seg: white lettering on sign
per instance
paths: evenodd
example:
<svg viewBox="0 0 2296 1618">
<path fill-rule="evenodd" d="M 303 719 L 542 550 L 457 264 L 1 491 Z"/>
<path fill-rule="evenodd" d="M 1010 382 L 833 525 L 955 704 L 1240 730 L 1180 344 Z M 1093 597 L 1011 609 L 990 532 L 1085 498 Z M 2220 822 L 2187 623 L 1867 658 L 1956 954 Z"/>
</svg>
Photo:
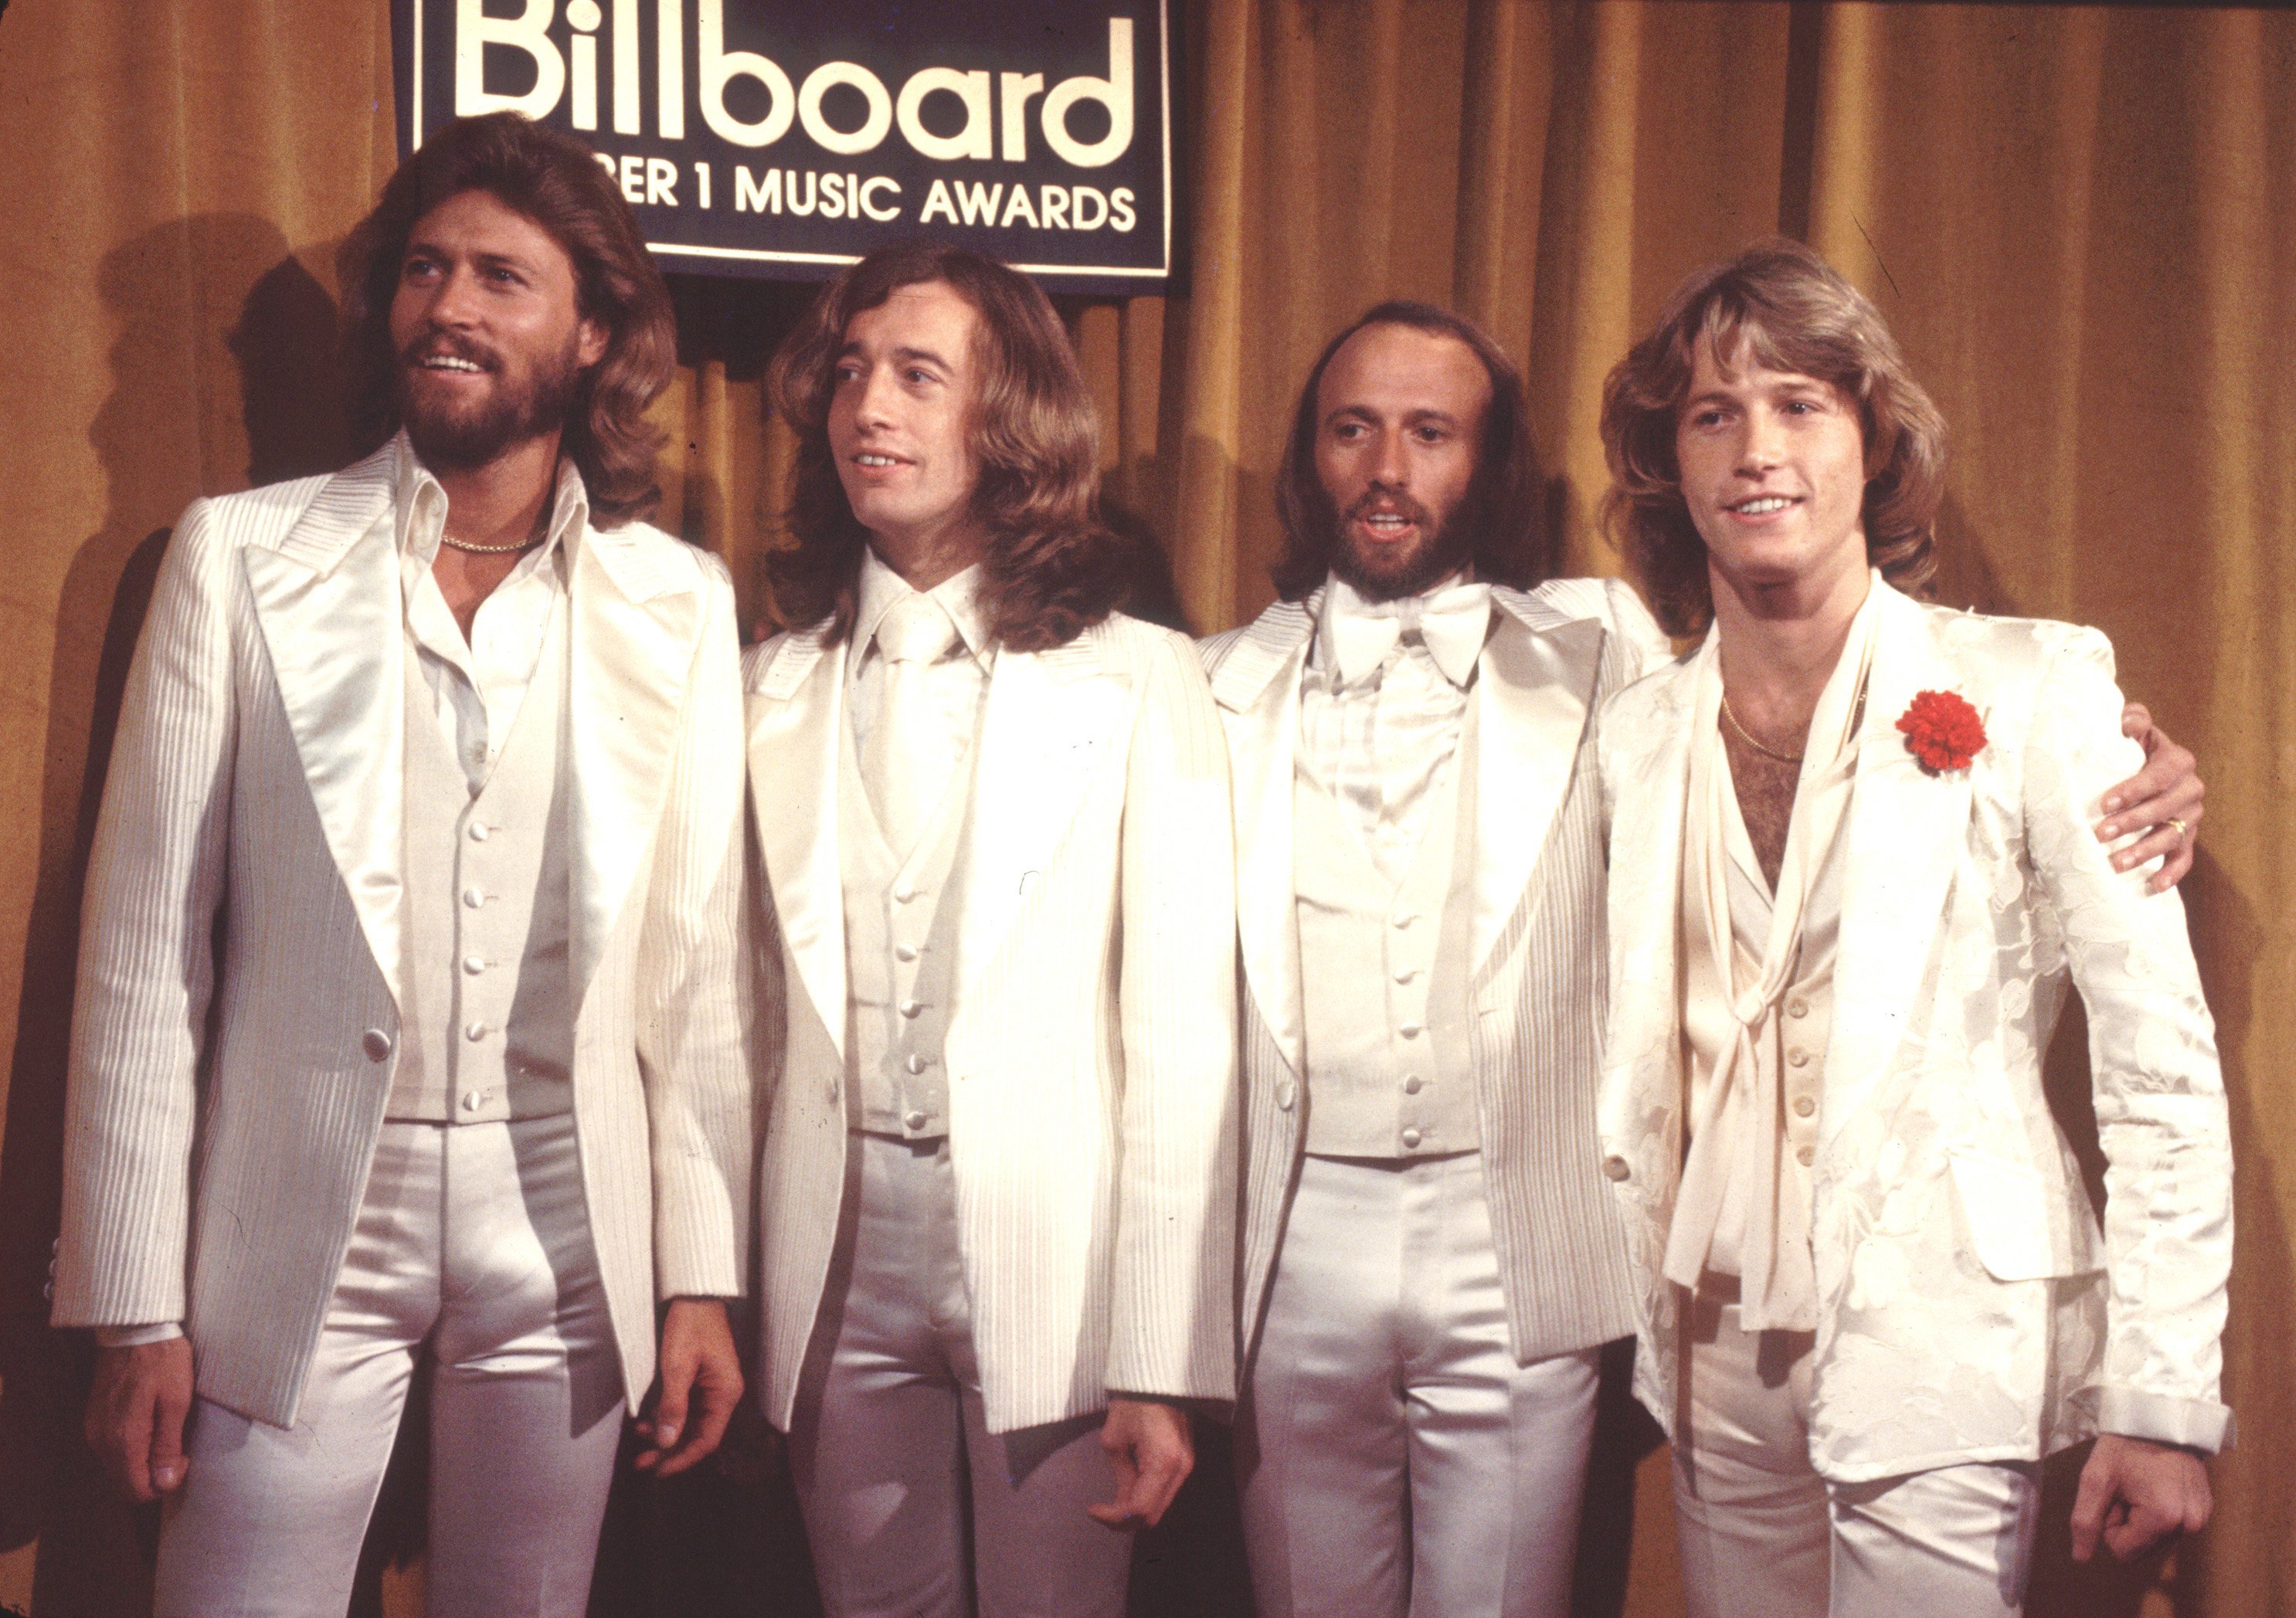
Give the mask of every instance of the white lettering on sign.
<svg viewBox="0 0 2296 1618">
<path fill-rule="evenodd" d="M 1050 151 L 1074 168 L 1104 168 L 1129 149 L 1135 134 L 1135 39 L 1131 19 L 1109 19 L 1107 77 L 1078 75 L 1046 89 L 1045 74 L 1008 71 L 991 73 L 932 65 L 912 75 L 895 94 L 868 67 L 843 60 L 819 64 L 798 85 L 781 63 L 757 51 L 726 48 L 726 0 L 695 0 L 697 102 L 709 131 L 731 144 L 752 149 L 771 146 L 798 127 L 824 151 L 848 157 L 874 151 L 895 129 L 912 149 L 929 160 L 1028 160 L 1029 103 L 1039 99 L 1037 127 Z M 609 35 L 612 78 L 611 122 L 616 135 L 644 134 L 641 82 L 643 0 L 612 0 L 610 12 L 596 0 L 568 0 L 564 20 L 575 32 L 564 52 L 549 36 L 557 0 L 526 0 L 516 16 L 490 15 L 485 0 L 455 0 L 454 106 L 457 117 L 508 110 L 538 120 L 566 104 L 572 127 L 587 133 L 599 127 L 598 33 Z M 655 0 L 657 134 L 679 141 L 685 135 L 684 12 L 688 0 Z M 829 120 L 823 101 L 840 86 L 857 91 L 865 110 L 858 125 L 842 129 Z M 925 121 L 926 104 L 938 95 L 955 99 L 964 120 L 954 134 L 936 135 Z M 763 115 L 745 119 L 727 106 L 727 88 L 739 79 L 751 80 L 764 94 Z M 1070 113 L 1086 102 L 1100 103 L 1109 127 L 1097 140 L 1081 140 L 1070 132 Z M 534 82 L 522 91 L 489 90 L 488 82 L 521 82 L 526 76 L 504 59 L 522 55 Z"/>
<path fill-rule="evenodd" d="M 934 179 L 918 218 L 922 225 L 942 219 L 951 225 L 1010 227 L 1021 222 L 1040 230 L 1091 231 L 1111 225 L 1119 233 L 1128 233 L 1136 226 L 1136 195 L 1130 187 L 1120 187 L 1109 193 L 1089 185 L 1041 185 L 1032 196 L 1026 186 Z"/>
</svg>

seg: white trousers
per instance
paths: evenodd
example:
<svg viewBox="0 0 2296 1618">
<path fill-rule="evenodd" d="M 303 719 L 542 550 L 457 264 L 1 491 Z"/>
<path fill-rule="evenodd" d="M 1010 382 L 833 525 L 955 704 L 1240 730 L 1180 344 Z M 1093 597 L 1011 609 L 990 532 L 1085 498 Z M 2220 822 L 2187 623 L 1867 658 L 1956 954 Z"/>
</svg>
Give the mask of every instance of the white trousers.
<svg viewBox="0 0 2296 1618">
<path fill-rule="evenodd" d="M 1829 1484 L 1810 1467 L 1808 1443 L 1811 1336 L 1742 1330 L 1736 1304 L 1703 1291 L 1684 1300 L 1683 1380 L 1674 1451 L 1677 1533 L 1689 1618 L 2013 1618 L 2021 1612 L 2037 1516 L 2038 1467 L 2031 1463 L 1958 1465 L 1857 1484 Z"/>
<path fill-rule="evenodd" d="M 1238 1420 L 1238 1466 L 1246 1551 L 1261 1618 L 1554 1618 L 1566 1614 L 1599 1376 L 1595 1349 L 1519 1365 L 1513 1355 L 1479 1153 L 1400 1163 L 1307 1156 L 1272 1277 L 1266 1319 Z"/>
<path fill-rule="evenodd" d="M 622 1380 L 589 1231 L 571 1116 L 464 1125 L 387 1122 L 294 1427 L 279 1430 L 199 1400 L 190 1421 L 186 1481 L 164 1514 L 156 1577 L 156 1618 L 340 1618 L 348 1605 L 362 1541 L 422 1350 L 432 1359 L 427 1589 L 431 1618 L 577 1618 L 583 1613 L 622 1423 Z"/>
<path fill-rule="evenodd" d="M 988 1432 L 956 1234 L 954 1188 L 946 1140 L 918 1141 L 862 1133 L 857 1218 L 824 1307 L 827 1360 L 802 1385 L 790 1435 L 792 1470 L 827 1618 L 1123 1618 L 1133 1537 L 1088 1517 L 1086 1506 L 1115 1499 L 1114 1467 L 1099 1443 L 1101 1415 L 1001 1434 Z"/>
</svg>

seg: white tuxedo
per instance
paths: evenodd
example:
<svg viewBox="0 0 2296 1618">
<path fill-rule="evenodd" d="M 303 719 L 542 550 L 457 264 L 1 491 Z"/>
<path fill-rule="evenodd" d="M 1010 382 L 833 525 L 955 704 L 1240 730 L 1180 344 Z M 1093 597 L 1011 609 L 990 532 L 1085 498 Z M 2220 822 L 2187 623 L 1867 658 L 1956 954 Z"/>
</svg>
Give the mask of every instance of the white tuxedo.
<svg viewBox="0 0 2296 1618">
<path fill-rule="evenodd" d="M 2028 1462 L 2099 1429 L 2215 1450 L 2230 1418 L 2217 1397 L 2231 1230 L 2229 1140 L 2215 1045 L 2177 896 L 2144 895 L 2142 873 L 2115 874 L 2091 829 L 2098 797 L 2136 764 L 2104 639 L 2066 625 L 1963 615 L 1912 602 L 1878 581 L 1877 625 L 1847 840 L 1832 1029 L 1818 1103 L 1811 1216 L 1819 1314 L 1809 1402 L 1809 1460 L 1830 1483 L 1853 1483 L 1972 1462 Z M 1627 1227 L 1640 1315 L 1636 1393 L 1669 1429 L 1677 1410 L 1678 1291 L 1660 1274 L 1683 1151 L 1678 913 L 1693 691 L 1702 651 L 1620 694 L 1603 713 L 1599 753 L 1610 835 L 1611 1019 L 1601 1104 L 1602 1146 Z M 2109 1200 L 2101 1238 L 2071 1154 L 2043 1098 L 2041 1063 L 2070 981 L 2084 997 Z M 1956 691 L 1981 714 L 1987 742 L 1966 770 L 1925 774 L 1894 727 L 1917 691 Z"/>
<path fill-rule="evenodd" d="M 405 684 L 401 557 L 390 527 L 396 445 L 337 474 L 193 503 L 171 543 L 131 674 L 90 870 L 68 1105 L 66 1189 L 53 1318 L 62 1326 L 185 1321 L 203 1399 L 277 1427 L 291 1426 L 370 1174 L 399 1043 Z M 584 532 L 571 566 L 565 762 L 572 831 L 570 977 L 577 1000 L 570 1091 L 584 1199 L 627 1399 L 634 1408 L 653 1379 L 657 1298 L 743 1291 L 753 1125 L 737 968 L 742 952 L 739 696 L 733 595 L 723 565 L 644 525 Z M 218 906 L 226 919 L 219 961 L 208 946 Z"/>
<path fill-rule="evenodd" d="M 1521 1362 L 1588 1347 L 1631 1332 L 1634 1320 L 1616 1218 L 1591 1149 L 1603 999 L 1602 870 L 1590 719 L 1597 705 L 1668 650 L 1645 609 L 1621 582 L 1557 580 L 1529 592 L 1499 589 L 1471 702 L 1480 706 L 1474 794 L 1473 891 L 1468 1033 L 1484 1169 L 1513 1354 Z M 1226 728 L 1235 785 L 1239 918 L 1244 978 L 1244 1209 L 1238 1320 L 1250 1356 L 1305 1148 L 1301 1097 L 1306 1062 L 1294 863 L 1294 785 L 1300 686 L 1322 593 L 1301 603 L 1276 602 L 1250 625 L 1207 640 L 1201 648 Z"/>
<path fill-rule="evenodd" d="M 1226 1400 L 1234 1396 L 1234 956 L 1232 850 L 1225 755 L 1209 694 L 1184 638 L 1118 615 L 1051 651 L 997 653 L 977 738 L 953 1003 L 944 1046 L 956 1236 L 988 1431 L 1001 1434 L 1098 1411 L 1111 1391 Z M 858 1099 L 846 1082 L 847 957 L 836 798 L 847 681 L 823 625 L 770 640 L 747 656 L 749 769 L 765 918 L 757 956 L 769 1107 L 758 1187 L 764 1332 L 759 1391 L 770 1418 L 788 1427 L 849 1203 L 849 1165 Z"/>
</svg>

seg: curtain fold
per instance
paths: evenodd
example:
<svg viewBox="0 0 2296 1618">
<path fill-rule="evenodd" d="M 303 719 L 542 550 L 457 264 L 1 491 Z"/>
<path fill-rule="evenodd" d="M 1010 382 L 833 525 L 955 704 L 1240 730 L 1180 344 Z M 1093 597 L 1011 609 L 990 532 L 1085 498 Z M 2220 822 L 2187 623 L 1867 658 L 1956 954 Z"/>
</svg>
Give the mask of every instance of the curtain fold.
<svg viewBox="0 0 2296 1618">
<path fill-rule="evenodd" d="M 2296 1508 L 2275 1462 L 2296 1436 L 2296 1366 L 2281 1322 L 2296 1311 L 2296 1106 L 2287 1083 L 2296 1037 L 2296 844 L 2276 789 L 2296 775 L 2296 14 L 2235 9 L 1589 0 L 1185 0 L 1179 10 L 1185 274 L 1168 298 L 1060 298 L 1099 407 L 1111 518 L 1157 543 L 1178 609 L 1200 633 L 1241 622 L 1270 599 L 1273 478 L 1299 384 L 1326 335 L 1381 298 L 1421 297 L 1478 318 L 1526 371 L 1562 571 L 1617 571 L 1618 551 L 1601 531 L 1600 382 L 1681 274 L 1769 231 L 1808 239 L 1874 298 L 1953 428 L 1939 594 L 1950 602 L 2096 623 L 2115 641 L 2124 684 L 2200 754 L 2211 788 L 2199 868 L 2185 888 L 2233 1092 L 2241 1231 L 2226 1377 L 2243 1444 L 2217 1465 L 2218 1524 L 2160 1574 L 2077 1572 L 2046 1544 L 2033 1611 L 2255 1617 L 2296 1609 Z M 165 532 L 189 498 L 334 465 L 344 449 L 331 355 L 339 246 L 393 166 L 389 14 L 383 0 L 240 8 L 193 0 L 14 0 L 0 16 L 0 380 L 11 572 L 0 599 L 0 816 L 22 830 L 0 851 L 0 1023 L 12 1041 L 0 1178 L 0 1600 L 65 1614 L 138 1612 L 143 1553 L 77 1455 L 78 1355 L 42 1327 L 79 879 L 119 682 Z M 753 630 L 771 620 L 763 579 L 792 445 L 763 409 L 763 366 L 810 290 L 681 276 L 679 376 L 662 403 L 664 524 L 727 559 Z M 1599 1504 L 1590 1612 L 1673 1610 L 1662 1458 L 1625 1445 Z M 685 1588 L 662 1534 L 620 1518 L 600 1589 Z M 2073 1129 L 2082 1130 L 2083 1053 L 2069 1035 L 2054 1070 Z M 384 1606 L 407 1612 L 411 1579 L 397 1579 Z"/>
</svg>

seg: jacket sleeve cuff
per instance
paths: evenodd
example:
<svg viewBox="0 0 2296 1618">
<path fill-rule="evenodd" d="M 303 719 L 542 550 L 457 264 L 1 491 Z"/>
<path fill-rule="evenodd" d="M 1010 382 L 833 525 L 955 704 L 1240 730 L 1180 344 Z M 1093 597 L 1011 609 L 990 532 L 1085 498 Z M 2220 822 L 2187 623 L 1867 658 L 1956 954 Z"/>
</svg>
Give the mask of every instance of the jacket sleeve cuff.
<svg viewBox="0 0 2296 1618">
<path fill-rule="evenodd" d="M 176 1321 L 166 1321 L 127 1326 L 98 1326 L 92 1328 L 95 1343 L 100 1348 L 113 1349 L 140 1346 L 175 1339 L 184 1335 L 181 1323 Z"/>
<path fill-rule="evenodd" d="M 2095 1390 L 2098 1429 L 2103 1432 L 2188 1448 L 2212 1454 L 2232 1447 L 2235 1435 L 2233 1414 L 2227 1406 L 2216 1401 L 2172 1396 L 2122 1385 L 2104 1385 Z"/>
</svg>

